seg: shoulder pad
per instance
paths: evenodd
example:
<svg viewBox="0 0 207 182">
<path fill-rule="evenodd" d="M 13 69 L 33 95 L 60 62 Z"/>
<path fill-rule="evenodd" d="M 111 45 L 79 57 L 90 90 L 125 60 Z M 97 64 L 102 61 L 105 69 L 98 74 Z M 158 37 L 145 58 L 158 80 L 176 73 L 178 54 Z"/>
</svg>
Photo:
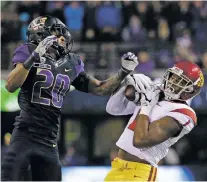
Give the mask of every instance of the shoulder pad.
<svg viewBox="0 0 207 182">
<path fill-rule="evenodd" d="M 80 56 L 74 53 L 69 53 L 68 56 L 69 57 L 69 61 L 73 61 L 71 62 L 75 65 L 81 65 L 82 63 Z"/>
</svg>

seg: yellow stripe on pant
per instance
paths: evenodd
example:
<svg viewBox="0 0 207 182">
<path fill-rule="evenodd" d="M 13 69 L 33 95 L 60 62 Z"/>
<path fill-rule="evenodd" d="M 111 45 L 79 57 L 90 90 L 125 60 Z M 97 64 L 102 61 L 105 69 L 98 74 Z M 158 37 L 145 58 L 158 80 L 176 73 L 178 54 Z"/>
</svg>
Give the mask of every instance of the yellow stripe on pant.
<svg viewBox="0 0 207 182">
<path fill-rule="evenodd" d="M 135 162 L 126 161 L 119 158 L 116 158 L 111 162 L 112 168 L 107 175 L 104 180 L 104 182 L 116 181 L 117 182 L 124 182 L 129 181 L 127 182 L 134 181 L 141 181 L 145 182 L 152 181 L 156 181 L 157 172 L 157 168 L 152 166 L 148 164 L 141 163 Z"/>
</svg>

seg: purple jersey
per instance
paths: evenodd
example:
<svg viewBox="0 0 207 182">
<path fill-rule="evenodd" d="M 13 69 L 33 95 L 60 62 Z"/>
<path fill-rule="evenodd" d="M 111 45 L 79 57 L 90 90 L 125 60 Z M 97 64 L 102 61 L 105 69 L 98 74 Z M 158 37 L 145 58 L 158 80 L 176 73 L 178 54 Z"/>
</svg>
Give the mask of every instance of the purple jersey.
<svg viewBox="0 0 207 182">
<path fill-rule="evenodd" d="M 59 119 L 62 106 L 65 95 L 70 89 L 70 85 L 79 75 L 79 74 L 84 72 L 84 64 L 77 55 L 73 53 L 68 54 L 56 60 L 48 55 L 42 57 L 34 63 L 19 93 L 18 102 L 21 109 L 20 116 L 16 117 L 15 125 L 20 126 L 26 126 L 32 134 L 33 138 L 37 141 L 45 144 L 50 146 L 56 144 L 57 139 L 57 135 L 59 127 Z M 22 63 L 28 59 L 32 52 L 36 47 L 36 45 L 30 44 L 23 44 L 16 49 L 12 61 L 15 66 L 18 63 Z"/>
<path fill-rule="evenodd" d="M 14 56 L 12 60 L 13 65 L 16 65 L 18 63 L 22 63 L 28 59 L 30 55 L 29 49 L 27 44 L 24 44 L 20 46 L 14 51 Z"/>
</svg>

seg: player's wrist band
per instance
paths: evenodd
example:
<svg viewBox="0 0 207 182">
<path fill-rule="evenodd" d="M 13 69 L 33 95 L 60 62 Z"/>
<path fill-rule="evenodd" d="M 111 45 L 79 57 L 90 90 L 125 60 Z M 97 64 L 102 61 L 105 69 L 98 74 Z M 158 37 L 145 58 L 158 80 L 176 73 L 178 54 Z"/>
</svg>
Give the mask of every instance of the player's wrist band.
<svg viewBox="0 0 207 182">
<path fill-rule="evenodd" d="M 33 51 L 32 54 L 36 59 L 39 59 L 40 56 L 39 55 L 37 52 Z"/>
<path fill-rule="evenodd" d="M 118 71 L 118 75 L 122 76 L 120 77 L 124 79 L 130 72 L 128 70 L 128 72 L 122 68 Z"/>
<path fill-rule="evenodd" d="M 126 69 L 125 69 L 122 65 L 121 70 L 127 74 L 128 74 L 132 71 L 130 71 Z"/>
<path fill-rule="evenodd" d="M 33 52 L 31 56 L 23 63 L 23 65 L 25 69 L 30 70 L 33 65 L 33 64 L 35 61 L 35 60 L 39 59 L 39 57 L 38 53 L 34 52 Z"/>
</svg>

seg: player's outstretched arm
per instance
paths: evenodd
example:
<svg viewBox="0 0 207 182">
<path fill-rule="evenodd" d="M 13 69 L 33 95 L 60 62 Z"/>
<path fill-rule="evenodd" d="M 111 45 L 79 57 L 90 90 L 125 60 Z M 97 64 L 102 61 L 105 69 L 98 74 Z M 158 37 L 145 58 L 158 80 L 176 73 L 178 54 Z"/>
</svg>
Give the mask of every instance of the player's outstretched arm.
<svg viewBox="0 0 207 182">
<path fill-rule="evenodd" d="M 135 69 L 138 64 L 138 62 L 137 58 L 133 53 L 129 52 L 128 53 L 123 55 L 121 59 L 121 62 L 122 68 L 118 71 L 119 72 L 110 78 L 104 81 L 100 81 L 92 77 L 90 77 L 90 79 L 88 87 L 88 91 L 91 93 L 98 95 L 111 95 L 114 91 L 114 90 L 118 88 L 122 81 L 129 73 Z"/>
<path fill-rule="evenodd" d="M 96 79 L 90 76 L 87 76 L 85 72 L 83 72 L 79 73 L 78 77 L 72 82 L 72 84 L 76 89 L 77 90 L 84 92 L 91 93 L 97 95 L 103 96 L 104 95 L 111 95 L 120 85 L 123 80 L 129 73 L 135 69 L 138 64 L 138 62 L 137 58 L 134 54 L 129 52 L 129 53 L 123 55 L 121 59 L 121 63 L 122 67 L 118 72 L 117 74 L 106 80 L 102 81 Z"/>
<path fill-rule="evenodd" d="M 118 88 L 122 81 L 122 80 L 129 74 L 121 70 L 119 70 L 119 72 L 110 78 L 106 80 L 102 81 L 100 81 L 92 77 L 91 76 L 89 81 L 88 88 L 88 92 L 93 94 L 102 96 L 105 95 L 110 95 Z"/>
</svg>

